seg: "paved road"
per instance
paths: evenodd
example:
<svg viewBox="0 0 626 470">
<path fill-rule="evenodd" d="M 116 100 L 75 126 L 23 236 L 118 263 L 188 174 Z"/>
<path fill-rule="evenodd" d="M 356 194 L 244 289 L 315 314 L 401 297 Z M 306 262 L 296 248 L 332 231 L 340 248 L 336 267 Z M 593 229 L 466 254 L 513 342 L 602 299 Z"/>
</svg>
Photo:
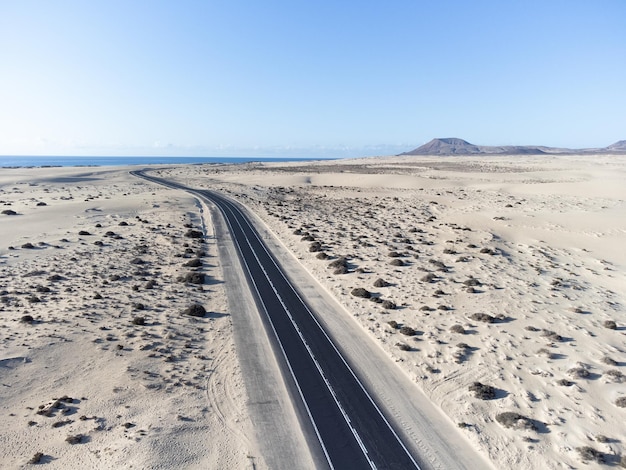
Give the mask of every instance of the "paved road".
<svg viewBox="0 0 626 470">
<path fill-rule="evenodd" d="M 213 191 L 192 189 L 176 183 L 149 176 L 134 170 L 133 175 L 170 187 L 187 191 L 217 206 L 223 214 L 236 244 L 247 276 L 261 312 L 265 314 L 267 322 L 285 359 L 295 387 L 311 422 L 330 468 L 345 469 L 375 468 L 380 469 L 420 469 L 416 458 L 411 455 L 379 408 L 318 322 L 314 314 L 284 274 L 276 260 L 267 248 L 252 225 L 235 203 Z"/>
</svg>

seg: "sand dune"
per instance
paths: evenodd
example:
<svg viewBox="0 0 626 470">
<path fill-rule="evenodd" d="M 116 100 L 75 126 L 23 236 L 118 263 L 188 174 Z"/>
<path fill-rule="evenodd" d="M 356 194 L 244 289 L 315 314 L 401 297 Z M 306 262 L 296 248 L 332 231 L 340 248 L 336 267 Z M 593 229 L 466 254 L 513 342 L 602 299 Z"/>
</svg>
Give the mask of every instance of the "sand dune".
<svg viewBox="0 0 626 470">
<path fill-rule="evenodd" d="M 126 170 L 34 169 L 4 169 L 0 181 L 0 209 L 14 211 L 16 215 L 0 215 L 0 394 L 2 454 L 0 468 L 22 468 L 30 462 L 46 463 L 49 468 L 266 468 L 257 452 L 245 405 L 246 395 L 235 352 L 230 319 L 215 242 L 211 237 L 212 224 L 192 198 L 160 189 L 130 176 Z M 195 302 L 204 306 L 208 314 L 202 317 L 189 316 L 183 312 Z M 208 231 L 206 244 L 185 235 L 204 228 Z M 182 280 L 191 273 L 206 276 L 202 286 L 192 276 Z"/>
<path fill-rule="evenodd" d="M 324 162 L 171 167 L 156 173 L 193 186 L 220 189 L 253 210 L 301 263 L 344 307 L 360 326 L 359 333 L 375 340 L 390 358 L 389 367 L 399 367 L 459 429 L 453 439 L 465 439 L 499 468 L 590 468 L 617 465 L 626 453 L 626 297 L 626 160 L 623 156 L 563 157 L 404 157 Z M 210 217 L 193 198 L 134 179 L 121 169 L 10 169 L 0 176 L 0 181 L 0 251 L 0 389 L 2 468 L 22 468 L 34 459 L 53 468 L 267 468 L 255 442 L 233 338 L 228 304 Z M 185 309 L 198 302 L 209 312 L 203 318 L 184 315 Z M 208 232 L 206 244 L 185 234 L 203 228 Z M 199 273 L 206 275 L 204 284 L 194 284 Z"/>
<path fill-rule="evenodd" d="M 333 294 L 415 382 L 459 427 L 459 434 L 491 459 L 497 468 L 575 468 L 618 463 L 625 452 L 626 326 L 624 287 L 626 283 L 626 160 L 620 156 L 586 157 L 527 157 L 461 158 L 397 157 L 283 165 L 271 164 L 173 169 L 161 173 L 193 185 L 223 190 L 255 211 L 303 264 Z M 367 290 L 369 298 L 355 296 L 355 289 Z"/>
</svg>

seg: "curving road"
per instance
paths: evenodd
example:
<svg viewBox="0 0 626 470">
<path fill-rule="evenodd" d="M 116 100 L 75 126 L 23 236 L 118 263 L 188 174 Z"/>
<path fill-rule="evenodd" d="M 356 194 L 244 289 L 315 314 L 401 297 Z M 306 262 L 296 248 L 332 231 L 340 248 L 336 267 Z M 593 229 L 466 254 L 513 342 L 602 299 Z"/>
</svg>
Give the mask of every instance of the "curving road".
<svg viewBox="0 0 626 470">
<path fill-rule="evenodd" d="M 213 191 L 192 189 L 177 183 L 147 175 L 141 171 L 131 171 L 133 175 L 168 187 L 187 191 L 218 207 L 227 222 L 260 311 L 266 316 L 266 321 L 283 355 L 295 387 L 314 429 L 329 467 L 339 469 L 375 468 L 380 469 L 420 469 L 416 457 L 412 456 L 378 406 L 317 320 L 315 315 L 290 282 L 248 219 L 235 203 Z"/>
</svg>

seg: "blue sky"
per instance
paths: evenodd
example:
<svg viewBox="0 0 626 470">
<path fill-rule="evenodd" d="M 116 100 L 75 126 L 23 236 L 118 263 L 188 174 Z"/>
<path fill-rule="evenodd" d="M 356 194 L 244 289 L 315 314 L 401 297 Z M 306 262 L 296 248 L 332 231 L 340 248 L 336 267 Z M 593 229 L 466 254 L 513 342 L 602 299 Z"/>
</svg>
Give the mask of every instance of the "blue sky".
<svg viewBox="0 0 626 470">
<path fill-rule="evenodd" d="M 575 147 L 603 147 L 626 137 L 626 3 L 622 0 L 437 1 L 238 1 L 0 0 L 0 154 L 96 155 L 262 155 L 338 157 L 397 153 L 414 148 L 435 137 L 460 137 L 480 145 L 535 144 Z"/>
</svg>

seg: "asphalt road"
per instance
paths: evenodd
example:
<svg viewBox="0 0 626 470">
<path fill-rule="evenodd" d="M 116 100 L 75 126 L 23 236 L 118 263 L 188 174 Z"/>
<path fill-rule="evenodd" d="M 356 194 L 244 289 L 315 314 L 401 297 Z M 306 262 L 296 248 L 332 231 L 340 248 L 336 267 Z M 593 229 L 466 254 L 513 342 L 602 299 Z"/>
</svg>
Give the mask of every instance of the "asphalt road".
<svg viewBox="0 0 626 470">
<path fill-rule="evenodd" d="M 278 348 L 284 356 L 296 393 L 300 397 L 330 468 L 341 469 L 375 468 L 380 469 L 419 469 L 418 458 L 412 456 L 378 406 L 324 330 L 309 307 L 289 281 L 255 229 L 235 203 L 213 191 L 192 189 L 176 183 L 149 176 L 134 170 L 133 175 L 170 187 L 187 191 L 217 206 L 224 216 L 239 253 L 260 312 L 266 315 L 266 323 L 277 341 Z"/>
</svg>

